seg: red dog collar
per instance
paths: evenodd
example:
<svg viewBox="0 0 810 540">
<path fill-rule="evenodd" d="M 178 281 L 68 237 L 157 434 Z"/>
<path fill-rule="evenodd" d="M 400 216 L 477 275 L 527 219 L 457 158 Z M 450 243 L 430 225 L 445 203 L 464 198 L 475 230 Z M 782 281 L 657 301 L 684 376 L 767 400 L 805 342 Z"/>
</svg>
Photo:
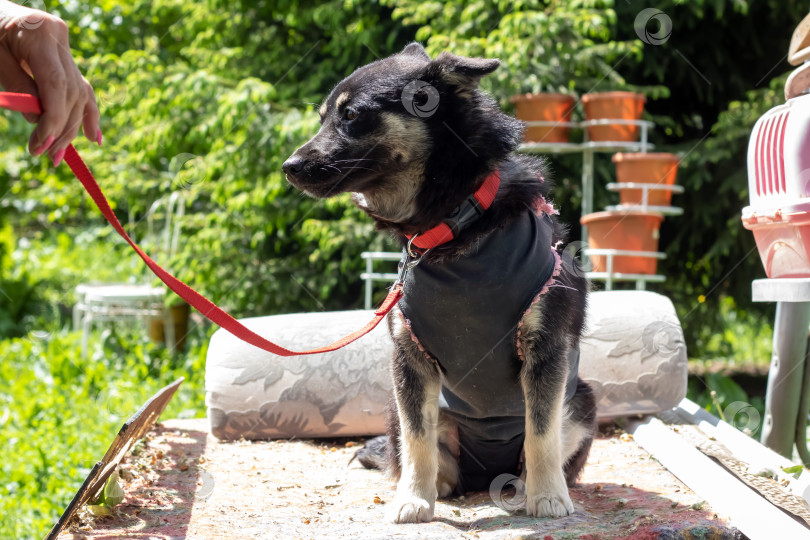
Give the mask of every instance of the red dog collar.
<svg viewBox="0 0 810 540">
<path fill-rule="evenodd" d="M 500 176 L 499 171 L 495 170 L 484 181 L 474 194 L 466 199 L 453 214 L 449 216 L 439 224 L 425 232 L 414 235 L 406 235 L 412 245 L 423 251 L 428 250 L 453 240 L 459 233 L 488 209 L 494 200 L 500 185 Z"/>
</svg>

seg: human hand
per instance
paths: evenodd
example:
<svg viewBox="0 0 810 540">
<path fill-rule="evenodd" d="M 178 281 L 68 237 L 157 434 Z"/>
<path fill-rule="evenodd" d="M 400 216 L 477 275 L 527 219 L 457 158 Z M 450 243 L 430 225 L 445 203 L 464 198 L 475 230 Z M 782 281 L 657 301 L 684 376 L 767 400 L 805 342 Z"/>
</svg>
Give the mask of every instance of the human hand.
<svg viewBox="0 0 810 540">
<path fill-rule="evenodd" d="M 102 136 L 99 126 L 99 112 L 93 88 L 79 71 L 70 52 L 68 27 L 62 19 L 53 15 L 4 0 L 0 0 L 0 84 L 6 91 L 31 94 L 39 98 L 43 112 L 39 115 L 25 114 L 27 121 L 37 124 L 29 140 L 29 150 L 34 156 L 47 152 L 56 166 L 62 161 L 67 147 L 78 132 L 80 125 L 88 139 L 101 144 Z"/>
</svg>

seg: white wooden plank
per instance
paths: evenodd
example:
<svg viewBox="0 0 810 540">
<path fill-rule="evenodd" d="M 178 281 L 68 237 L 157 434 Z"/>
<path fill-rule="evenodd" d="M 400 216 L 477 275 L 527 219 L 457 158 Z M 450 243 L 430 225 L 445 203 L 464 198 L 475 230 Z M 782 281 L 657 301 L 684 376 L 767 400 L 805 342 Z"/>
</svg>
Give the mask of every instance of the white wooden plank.
<svg viewBox="0 0 810 540">
<path fill-rule="evenodd" d="M 637 442 L 671 472 L 710 504 L 718 514 L 727 516 L 738 529 L 752 540 L 771 540 L 778 538 L 795 540 L 810 539 L 810 531 L 765 499 L 727 471 L 704 455 L 676 434 L 655 417 L 644 421 L 634 421 L 629 424 L 628 430 Z"/>
<path fill-rule="evenodd" d="M 736 458 L 747 463 L 753 473 L 765 469 L 774 471 L 774 479 L 782 483 L 792 493 L 801 498 L 810 506 L 810 473 L 804 469 L 798 479 L 791 475 L 783 472 L 783 468 L 793 467 L 795 463 L 741 432 L 733 426 L 719 419 L 690 400 L 686 398 L 674 409 L 676 413 L 687 422 L 697 425 L 699 429 L 708 436 L 712 437 L 728 448 Z"/>
</svg>

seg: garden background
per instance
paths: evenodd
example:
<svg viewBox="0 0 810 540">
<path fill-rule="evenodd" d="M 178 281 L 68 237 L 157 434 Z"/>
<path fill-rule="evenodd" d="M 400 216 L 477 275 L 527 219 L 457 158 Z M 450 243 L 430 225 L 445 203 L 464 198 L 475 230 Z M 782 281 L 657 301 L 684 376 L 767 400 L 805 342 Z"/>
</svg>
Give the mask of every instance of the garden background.
<svg viewBox="0 0 810 540">
<path fill-rule="evenodd" d="M 59 15 L 69 23 L 74 54 L 87 79 L 94 85 L 102 114 L 103 148 L 76 140 L 123 223 L 176 275 L 239 316 L 362 307 L 361 251 L 395 248 L 345 196 L 324 202 L 306 198 L 287 184 L 279 168 L 288 155 L 318 129 L 317 106 L 334 84 L 358 66 L 397 51 L 417 39 L 434 55 L 441 51 L 500 58 L 503 66 L 482 83 L 508 111 L 511 94 L 533 91 L 585 92 L 629 89 L 648 95 L 645 118 L 656 123 L 651 139 L 658 149 L 683 154 L 677 181 L 687 189 L 673 201 L 686 212 L 663 223 L 660 242 L 669 257 L 659 265 L 667 283 L 649 287 L 672 298 L 684 328 L 691 362 L 705 374 L 689 384 L 692 397 L 711 407 L 708 392 L 715 389 L 718 402 L 761 401 L 715 370 L 768 365 L 773 307 L 750 303 L 750 280 L 764 276 L 751 234 L 740 226 L 740 209 L 747 204 L 746 152 L 749 133 L 759 115 L 784 100 L 782 88 L 789 68 L 785 58 L 791 33 L 808 8 L 807 3 L 779 0 L 663 0 L 654 5 L 672 21 L 672 34 L 658 46 L 639 39 L 634 22 L 646 3 L 626 0 L 464 1 L 179 1 L 69 1 L 27 2 Z M 93 335 L 87 360 L 79 354 L 80 334 L 71 330 L 70 313 L 76 284 L 94 281 L 154 282 L 144 266 L 101 217 L 65 165 L 55 170 L 47 159 L 30 157 L 24 149 L 31 129 L 16 113 L 0 114 L 0 392 L 0 538 L 43 537 L 124 420 L 152 393 L 179 375 L 187 379 L 166 413 L 170 416 L 203 416 L 205 343 L 215 328 L 194 323 L 184 351 L 172 355 L 137 331 L 107 330 Z M 189 209 L 183 219 L 180 250 L 169 257 L 146 232 L 145 212 L 156 199 L 182 191 Z M 564 220 L 576 224 L 580 210 L 580 157 L 552 157 L 556 199 Z M 598 188 L 613 180 L 613 166 L 609 159 L 596 159 Z M 609 193 L 596 189 L 596 209 L 610 203 Z"/>
</svg>

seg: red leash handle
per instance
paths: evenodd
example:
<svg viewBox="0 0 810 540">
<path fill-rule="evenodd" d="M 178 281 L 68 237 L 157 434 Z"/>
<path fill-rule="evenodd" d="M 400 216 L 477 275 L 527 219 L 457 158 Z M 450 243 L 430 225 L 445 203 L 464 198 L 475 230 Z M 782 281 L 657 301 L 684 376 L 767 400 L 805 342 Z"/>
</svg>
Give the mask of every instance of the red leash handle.
<svg viewBox="0 0 810 540">
<path fill-rule="evenodd" d="M 165 270 L 148 256 L 128 235 L 111 209 L 107 200 L 95 179 L 71 143 L 67 148 L 64 160 L 82 184 L 103 215 L 114 228 L 129 244 L 152 271 L 159 278 L 173 291 L 210 320 L 240 339 L 263 350 L 285 357 L 330 352 L 350 344 L 374 329 L 403 296 L 402 285 L 398 283 L 387 296 L 371 321 L 361 329 L 327 346 L 300 352 L 292 351 L 275 344 L 250 330 L 212 302 L 189 286 Z M 32 95 L 0 92 L 0 107 L 23 113 L 41 113 L 40 101 Z"/>
</svg>

